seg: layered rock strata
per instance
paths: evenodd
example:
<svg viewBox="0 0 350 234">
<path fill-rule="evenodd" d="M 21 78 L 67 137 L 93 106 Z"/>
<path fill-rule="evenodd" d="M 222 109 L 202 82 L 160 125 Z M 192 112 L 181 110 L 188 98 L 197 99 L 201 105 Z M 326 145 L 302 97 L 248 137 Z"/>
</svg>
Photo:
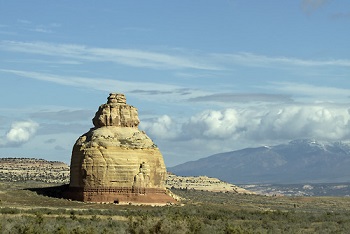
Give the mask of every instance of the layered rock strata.
<svg viewBox="0 0 350 234">
<path fill-rule="evenodd" d="M 163 158 L 158 148 L 146 134 L 138 129 L 139 120 L 138 113 L 136 108 L 127 104 L 124 94 L 115 94 L 113 93 L 109 95 L 107 103 L 100 106 L 93 119 L 94 128 L 78 138 L 73 148 L 72 153 L 70 171 L 70 183 L 68 197 L 77 200 L 89 202 L 107 202 L 122 203 L 126 202 L 155 203 L 175 202 L 167 193 L 165 186 L 166 174 L 166 170 Z"/>
<path fill-rule="evenodd" d="M 255 193 L 242 188 L 232 184 L 219 180 L 220 179 L 204 176 L 179 176 L 171 174 L 168 174 L 166 183 L 166 187 L 170 189 L 178 189 L 195 190 L 215 192 L 229 192 L 241 194 L 255 194 Z"/>
</svg>

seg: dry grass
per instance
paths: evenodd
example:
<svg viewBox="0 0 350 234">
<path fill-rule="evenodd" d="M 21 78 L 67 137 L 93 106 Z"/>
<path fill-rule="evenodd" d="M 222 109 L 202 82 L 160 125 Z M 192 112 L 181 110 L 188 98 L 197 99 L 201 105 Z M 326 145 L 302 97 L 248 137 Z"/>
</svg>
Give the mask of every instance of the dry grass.
<svg viewBox="0 0 350 234">
<path fill-rule="evenodd" d="M 39 194 L 41 188 L 53 186 L 48 184 L 40 183 L 20 183 L 0 182 L 0 189 L 0 233 L 139 233 L 316 233 L 350 233 L 350 197 L 271 197 L 255 195 L 245 195 L 229 193 L 219 193 L 185 190 L 174 190 L 173 192 L 187 199 L 182 206 L 178 205 L 174 206 L 160 207 L 86 203 L 44 196 Z"/>
</svg>

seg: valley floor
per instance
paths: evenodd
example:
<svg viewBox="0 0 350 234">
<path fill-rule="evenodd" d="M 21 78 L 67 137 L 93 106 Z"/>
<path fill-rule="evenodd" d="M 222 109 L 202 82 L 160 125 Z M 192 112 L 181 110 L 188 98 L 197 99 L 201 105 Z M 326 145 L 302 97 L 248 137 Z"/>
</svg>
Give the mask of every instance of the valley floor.
<svg viewBox="0 0 350 234">
<path fill-rule="evenodd" d="M 123 205 L 86 203 L 66 200 L 59 198 L 60 188 L 57 184 L 48 184 L 37 182 L 0 182 L 0 233 L 316 233 L 350 233 L 350 197 L 303 197 L 248 195 L 241 194 L 187 190 L 171 190 L 174 193 L 186 199 L 181 204 L 162 207 Z M 52 194 L 56 197 L 46 196 Z"/>
</svg>

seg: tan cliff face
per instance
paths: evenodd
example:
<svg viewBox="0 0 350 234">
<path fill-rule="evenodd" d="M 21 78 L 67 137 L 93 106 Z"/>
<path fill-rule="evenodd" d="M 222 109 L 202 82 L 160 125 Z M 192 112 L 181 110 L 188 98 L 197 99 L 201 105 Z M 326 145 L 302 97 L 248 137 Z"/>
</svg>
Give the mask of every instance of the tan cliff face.
<svg viewBox="0 0 350 234">
<path fill-rule="evenodd" d="M 139 120 L 138 113 L 136 108 L 127 104 L 124 94 L 115 94 L 113 93 L 109 95 L 107 103 L 100 106 L 93 119 L 94 128 L 78 138 L 73 148 L 71 161 L 70 176 L 70 196 L 74 199 L 88 201 L 122 201 L 130 199 L 143 200 L 148 196 L 150 200 L 166 192 L 165 186 L 166 174 L 166 170 L 163 158 L 158 148 L 146 134 L 138 129 Z"/>
</svg>

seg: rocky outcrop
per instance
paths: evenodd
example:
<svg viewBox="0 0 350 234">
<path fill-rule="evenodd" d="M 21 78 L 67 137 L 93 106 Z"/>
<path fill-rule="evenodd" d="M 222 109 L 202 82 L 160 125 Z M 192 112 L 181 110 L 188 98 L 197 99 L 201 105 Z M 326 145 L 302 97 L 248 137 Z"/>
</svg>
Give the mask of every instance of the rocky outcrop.
<svg viewBox="0 0 350 234">
<path fill-rule="evenodd" d="M 245 189 L 229 183 L 222 181 L 218 179 L 205 176 L 189 176 L 187 177 L 174 175 L 172 174 L 168 174 L 166 184 L 167 188 L 172 189 L 198 190 L 204 191 L 217 192 L 229 192 L 241 194 L 256 194 L 253 192 L 249 191 Z"/>
<path fill-rule="evenodd" d="M 115 94 L 113 93 L 109 95 L 107 103 L 100 106 L 93 119 L 93 123 L 95 127 L 80 137 L 76 142 L 73 148 L 70 169 L 70 189 L 68 195 L 72 199 L 95 202 L 154 202 L 158 203 L 175 202 L 172 198 L 166 194 L 165 182 L 166 178 L 166 170 L 163 158 L 158 148 L 146 134 L 138 129 L 139 120 L 136 108 L 127 104 L 124 94 Z"/>
</svg>

